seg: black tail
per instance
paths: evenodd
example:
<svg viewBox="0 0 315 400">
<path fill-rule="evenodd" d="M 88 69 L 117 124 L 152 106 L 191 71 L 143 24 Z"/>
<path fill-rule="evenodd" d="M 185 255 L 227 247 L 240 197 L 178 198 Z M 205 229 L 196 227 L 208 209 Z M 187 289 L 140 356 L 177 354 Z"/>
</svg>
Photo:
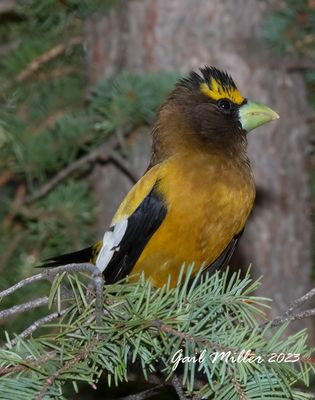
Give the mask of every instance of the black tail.
<svg viewBox="0 0 315 400">
<path fill-rule="evenodd" d="M 68 264 L 76 263 L 80 263 L 91 262 L 93 250 L 92 246 L 75 252 L 65 254 L 58 256 L 57 256 L 44 260 L 43 261 L 42 265 L 36 267 L 42 268 L 42 267 L 46 268 L 55 267 Z"/>
</svg>

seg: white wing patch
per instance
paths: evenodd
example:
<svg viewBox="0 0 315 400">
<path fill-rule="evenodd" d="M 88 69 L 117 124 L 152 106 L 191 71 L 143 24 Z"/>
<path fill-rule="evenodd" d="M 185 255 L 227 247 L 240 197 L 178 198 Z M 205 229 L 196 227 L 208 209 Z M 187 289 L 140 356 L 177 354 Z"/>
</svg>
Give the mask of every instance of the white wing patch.
<svg viewBox="0 0 315 400">
<path fill-rule="evenodd" d="M 112 226 L 112 230 L 106 231 L 103 238 L 103 244 L 101 249 L 96 260 L 96 266 L 102 273 L 106 269 L 115 252 L 119 252 L 120 244 L 124 236 L 127 229 L 128 223 L 128 219 L 123 219 Z"/>
</svg>

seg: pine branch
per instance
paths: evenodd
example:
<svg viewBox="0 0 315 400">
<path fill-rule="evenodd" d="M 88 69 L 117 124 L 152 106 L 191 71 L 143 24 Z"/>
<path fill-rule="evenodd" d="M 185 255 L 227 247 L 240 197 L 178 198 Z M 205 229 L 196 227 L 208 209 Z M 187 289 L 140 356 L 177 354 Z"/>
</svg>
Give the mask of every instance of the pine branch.
<svg viewBox="0 0 315 400">
<path fill-rule="evenodd" d="M 104 314 L 104 282 L 105 284 L 104 278 L 102 272 L 98 271 L 96 275 L 94 275 L 94 281 L 96 297 L 95 312 L 95 319 L 97 324 L 101 326 L 102 320 L 102 318 Z"/>
<path fill-rule="evenodd" d="M 173 374 L 171 381 L 172 385 L 174 388 L 178 396 L 179 400 L 187 400 L 186 396 L 184 394 L 183 388 L 183 384 L 180 380 L 175 373 Z"/>
<path fill-rule="evenodd" d="M 111 161 L 115 164 L 117 165 L 117 166 L 131 182 L 131 183 L 135 184 L 138 180 L 139 178 L 131 171 L 131 167 L 130 166 L 122 156 L 117 152 L 113 151 L 110 156 L 109 159 Z"/>
<path fill-rule="evenodd" d="M 291 314 L 294 310 L 298 308 L 309 300 L 313 297 L 315 297 L 315 288 L 312 289 L 304 295 L 297 299 L 292 302 L 287 311 L 286 314 Z"/>
<path fill-rule="evenodd" d="M 44 324 L 55 319 L 59 314 L 53 313 L 35 322 L 18 337 L 9 343 L 11 358 L 15 351 L 17 356 L 6 360 L 5 352 L 1 357 L 4 374 L 21 374 L 32 368 L 33 359 L 42 377 L 47 376 L 44 381 L 39 380 L 34 398 L 41 399 L 61 387 L 63 382 L 77 376 L 93 386 L 102 372 L 114 377 L 116 384 L 126 379 L 135 360 L 139 360 L 147 380 L 162 362 L 164 376 L 169 377 L 180 399 L 185 400 L 184 390 L 191 394 L 198 390 L 193 399 L 209 398 L 211 394 L 229 389 L 238 397 L 244 399 L 251 398 L 251 391 L 255 392 L 253 398 L 257 398 L 257 390 L 267 390 L 271 387 L 282 394 L 282 384 L 289 390 L 298 376 L 305 380 L 307 366 L 301 366 L 301 374 L 297 372 L 292 364 L 277 365 L 275 376 L 273 367 L 267 360 L 270 354 L 278 351 L 282 356 L 291 351 L 302 355 L 298 362 L 309 365 L 311 358 L 305 347 L 305 334 L 301 333 L 284 341 L 279 339 L 285 328 L 280 328 L 271 339 L 266 330 L 261 330 L 253 318 L 258 300 L 248 294 L 257 287 L 257 283 L 250 283 L 248 274 L 243 281 L 237 274 L 227 278 L 226 273 L 194 278 L 199 285 L 194 284 L 189 287 L 191 267 L 185 276 L 183 272 L 176 288 L 154 289 L 150 282 L 141 277 L 137 284 L 120 283 L 105 286 L 103 294 L 103 279 L 93 265 L 91 272 L 96 296 L 87 301 L 86 291 L 90 286 L 82 285 L 76 276 L 63 274 L 74 266 L 58 267 L 61 274 L 54 280 L 49 298 L 52 302 L 65 278 L 71 283 L 73 303 L 70 309 L 62 310 L 63 319 L 59 329 L 44 340 L 33 338 L 24 344 L 23 340 Z M 236 357 L 243 348 L 250 349 L 251 356 L 263 356 L 263 365 L 256 364 L 254 375 L 246 375 L 247 368 L 226 360 L 227 367 L 223 369 L 209 358 L 199 362 L 198 367 L 194 368 L 194 363 L 182 364 L 180 376 L 174 376 L 172 356 L 180 350 L 185 358 L 200 353 L 205 349 L 211 353 L 228 353 Z M 34 358 L 33 354 L 45 354 L 51 349 L 50 341 L 55 353 L 48 367 Z M 290 310 L 296 309 L 314 294 L 311 292 L 292 303 Z M 154 392 L 146 391 L 128 398 L 135 399 L 148 398 Z M 198 369 L 204 380 L 200 381 L 193 375 Z M 257 389 L 257 379 L 267 388 Z M 17 350 L 25 347 L 28 351 L 23 350 L 20 355 Z M 225 388 L 220 383 L 224 382 Z"/>
<path fill-rule="evenodd" d="M 0 312 L 0 321 L 3 320 L 8 319 L 13 316 L 17 314 L 37 308 L 48 304 L 48 298 L 49 297 L 46 296 L 39 298 L 29 301 L 22 304 L 16 305 L 8 309 L 6 309 Z"/>
<path fill-rule="evenodd" d="M 87 263 L 85 264 L 70 264 L 50 269 L 48 269 L 41 273 L 25 279 L 8 289 L 0 293 L 0 299 L 14 293 L 15 291 L 32 283 L 43 280 L 47 280 L 51 282 L 54 277 L 65 272 L 87 272 L 91 273 L 93 285 L 95 289 L 95 319 L 97 324 L 101 324 L 104 313 L 104 307 L 103 309 L 104 299 L 103 289 L 104 287 L 104 279 L 102 273 L 92 264 Z M 49 298 L 46 296 L 31 301 L 20 304 L 0 312 L 0 319 L 6 319 L 20 313 L 31 310 L 49 303 Z M 66 314 L 69 310 L 69 308 L 52 313 L 36 321 L 23 331 L 16 338 L 11 341 L 12 346 L 16 344 L 19 338 L 25 338 L 29 336 L 42 326 Z M 70 291 L 62 285 L 62 287 L 66 292 Z M 92 286 L 88 289 L 91 290 Z"/>
<path fill-rule="evenodd" d="M 46 280 L 50 281 L 58 274 L 65 272 L 88 272 L 92 274 L 95 272 L 95 265 L 88 263 L 83 263 L 79 264 L 67 264 L 67 265 L 49 269 L 44 270 L 43 272 L 24 279 L 19 282 L 11 287 L 7 289 L 0 292 L 0 299 L 9 295 L 13 293 L 17 290 L 30 284 L 37 281 Z"/>
<path fill-rule="evenodd" d="M 52 351 L 38 358 L 36 358 L 32 356 L 26 357 L 25 359 L 21 359 L 19 364 L 13 367 L 4 367 L 0 368 L 0 376 L 6 375 L 7 374 L 16 373 L 30 369 L 34 369 L 33 368 L 45 363 L 50 360 L 54 357 L 56 356 L 56 352 Z"/>
<path fill-rule="evenodd" d="M 64 76 L 71 74 L 75 72 L 78 73 L 81 71 L 78 67 L 72 66 L 65 66 L 61 67 L 57 67 L 46 73 L 42 73 L 38 75 L 37 79 L 39 82 L 43 82 L 50 81 L 54 79 L 57 79 Z"/>
<path fill-rule="evenodd" d="M 280 316 L 277 317 L 272 320 L 271 327 L 275 327 L 279 326 L 288 321 L 292 321 L 299 320 L 315 316 L 315 308 L 311 309 L 310 309 L 295 313 L 287 314 Z"/>
<path fill-rule="evenodd" d="M 130 170 L 130 167 L 119 154 L 114 152 L 114 148 L 118 145 L 118 141 L 116 137 L 112 136 L 100 147 L 75 161 L 59 172 L 52 178 L 32 194 L 25 199 L 25 204 L 28 205 L 40 199 L 46 195 L 60 183 L 68 178 L 83 167 L 87 165 L 99 162 L 103 163 L 107 161 L 114 160 L 119 165 L 121 170 L 125 172 L 129 179 L 134 183 L 137 179 Z"/>
<path fill-rule="evenodd" d="M 211 348 L 209 349 L 214 348 L 218 349 L 218 351 L 226 352 L 230 351 L 235 352 L 238 350 L 234 348 L 229 348 L 225 346 L 220 345 L 217 343 L 211 342 L 207 340 L 202 337 L 189 334 L 186 333 L 175 329 L 165 324 L 161 321 L 159 320 L 155 320 L 157 321 L 153 321 L 153 326 L 157 327 L 161 332 L 164 332 L 189 342 L 195 343 L 199 343 L 206 347 Z"/>
<path fill-rule="evenodd" d="M 285 312 L 281 315 L 274 318 L 271 322 L 271 327 L 276 327 L 288 321 L 300 320 L 306 318 L 310 317 L 315 315 L 315 308 L 294 313 L 295 310 L 300 307 L 309 300 L 315 296 L 315 287 L 308 292 L 304 295 L 297 299 L 293 301 Z M 262 327 L 264 327 L 268 324 L 270 324 L 270 321 L 263 324 Z"/>
<path fill-rule="evenodd" d="M 112 399 L 113 400 L 144 400 L 149 398 L 158 394 L 160 389 L 164 388 L 164 386 L 165 385 L 161 384 L 151 388 L 139 393 L 130 395 L 123 397 Z"/>
<path fill-rule="evenodd" d="M 2 84 L 1 87 L 2 90 L 6 90 L 15 84 L 20 83 L 26 80 L 38 70 L 45 64 L 46 64 L 55 58 L 59 56 L 67 50 L 75 46 L 79 45 L 83 43 L 83 36 L 78 36 L 72 38 L 65 43 L 61 43 L 50 49 L 36 58 L 32 60 L 32 62 L 27 65 L 22 71 L 10 80 Z"/>
<path fill-rule="evenodd" d="M 67 309 L 62 310 L 59 312 L 54 312 L 46 316 L 39 319 L 33 323 L 27 328 L 23 331 L 15 338 L 11 340 L 10 341 L 10 346 L 12 347 L 16 345 L 19 339 L 23 338 L 24 339 L 28 337 L 33 334 L 33 333 L 44 325 L 48 323 L 52 322 L 57 319 L 62 317 L 64 315 L 69 311 L 69 308 L 65 308 Z"/>
<path fill-rule="evenodd" d="M 48 390 L 50 386 L 52 386 L 57 378 L 72 367 L 73 366 L 82 360 L 86 359 L 89 355 L 91 351 L 95 346 L 98 340 L 96 337 L 93 341 L 86 346 L 76 355 L 70 360 L 64 364 L 61 368 L 47 378 L 41 390 L 38 394 L 34 400 L 40 400 L 44 399 Z"/>
</svg>

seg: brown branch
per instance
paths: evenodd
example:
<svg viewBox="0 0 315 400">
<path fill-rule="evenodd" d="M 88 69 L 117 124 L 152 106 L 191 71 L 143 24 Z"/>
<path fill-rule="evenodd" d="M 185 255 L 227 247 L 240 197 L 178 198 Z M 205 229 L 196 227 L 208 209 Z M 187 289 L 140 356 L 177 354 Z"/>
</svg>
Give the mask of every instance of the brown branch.
<svg viewBox="0 0 315 400">
<path fill-rule="evenodd" d="M 34 126 L 30 127 L 31 133 L 35 133 L 39 132 L 44 129 L 49 128 L 55 124 L 57 120 L 66 114 L 70 112 L 71 112 L 72 108 L 71 107 L 65 108 L 56 110 L 56 111 L 51 114 L 48 115 L 40 124 L 36 124 L 36 126 Z"/>
<path fill-rule="evenodd" d="M 151 388 L 139 393 L 130 395 L 123 397 L 112 399 L 115 400 L 144 400 L 153 396 L 157 395 L 160 389 L 161 389 L 165 386 L 162 384 L 160 384 L 156 386 L 152 388 Z"/>
<path fill-rule="evenodd" d="M 46 81 L 55 79 L 74 73 L 74 72 L 79 73 L 80 69 L 76 67 L 72 66 L 64 66 L 62 67 L 58 67 L 46 73 L 41 73 L 41 74 L 37 76 L 37 81 L 41 81 L 44 82 Z"/>
<path fill-rule="evenodd" d="M 138 180 L 140 178 L 136 176 L 131 170 L 131 168 L 128 162 L 117 152 L 113 151 L 111 155 L 110 156 L 110 161 L 113 161 L 120 169 L 130 180 L 134 185 Z"/>
<path fill-rule="evenodd" d="M 238 395 L 239 400 L 248 400 L 248 398 L 245 391 L 243 389 L 241 384 L 236 378 L 232 378 L 232 383 L 234 388 Z"/>
<path fill-rule="evenodd" d="M 23 203 L 25 199 L 26 195 L 26 185 L 25 183 L 21 183 L 15 192 L 14 198 L 12 202 L 12 209 L 14 210 L 20 207 Z M 3 221 L 3 227 L 7 229 L 8 228 L 13 224 L 14 218 L 16 214 L 15 212 L 9 212 L 6 216 Z"/>
<path fill-rule="evenodd" d="M 93 348 L 97 343 L 99 339 L 95 339 L 90 343 L 75 356 L 70 360 L 65 363 L 61 368 L 47 378 L 41 390 L 35 398 L 34 400 L 40 400 L 44 399 L 49 388 L 49 387 L 53 385 L 56 380 L 61 375 L 68 370 L 74 365 L 78 363 L 80 361 L 87 358 Z"/>
<path fill-rule="evenodd" d="M 20 360 L 20 364 L 15 366 L 9 367 L 1 367 L 0 370 L 0 376 L 6 375 L 6 374 L 19 372 L 28 369 L 32 369 L 42 363 L 44 363 L 49 360 L 56 356 L 56 352 L 52 351 L 37 359 L 32 356 L 29 356 L 24 359 Z"/>
<path fill-rule="evenodd" d="M 51 179 L 32 194 L 26 197 L 24 204 L 28 205 L 42 198 L 60 183 L 68 178 L 83 167 L 87 165 L 99 162 L 105 162 L 114 161 L 130 180 L 134 183 L 137 181 L 137 177 L 130 171 L 130 165 L 117 153 L 114 150 L 118 143 L 116 136 L 112 136 L 107 142 L 97 149 L 83 156 L 75 161 L 59 172 Z"/>
<path fill-rule="evenodd" d="M 214 343 L 200 337 L 188 334 L 184 332 L 176 330 L 170 326 L 165 324 L 162 321 L 158 320 L 153 322 L 153 326 L 154 326 L 159 330 L 163 332 L 168 333 L 172 335 L 187 341 L 199 343 L 206 347 L 210 348 L 216 348 L 220 351 L 224 352 L 229 351 L 236 352 L 236 349 L 227 348 L 227 347 Z"/>
<path fill-rule="evenodd" d="M 15 175 L 12 171 L 8 170 L 6 171 L 4 171 L 0 176 L 0 187 L 1 187 L 7 184 L 7 182 L 11 181 L 14 177 Z"/>
<path fill-rule="evenodd" d="M 83 40 L 83 36 L 72 37 L 68 42 L 59 44 L 52 48 L 47 51 L 36 58 L 29 64 L 14 78 L 13 77 L 12 83 L 18 83 L 22 82 L 28 78 L 45 64 L 57 57 L 63 53 L 67 50 L 75 46 L 82 44 Z"/>
<path fill-rule="evenodd" d="M 99 160 L 103 162 L 107 160 L 114 148 L 117 144 L 117 140 L 113 135 L 106 143 L 97 149 L 82 157 L 78 159 L 65 168 L 59 172 L 51 179 L 31 195 L 28 196 L 25 201 L 25 204 L 30 204 L 38 200 L 43 197 L 48 193 L 60 183 L 75 173 L 76 171 L 89 164 L 94 163 Z"/>
</svg>

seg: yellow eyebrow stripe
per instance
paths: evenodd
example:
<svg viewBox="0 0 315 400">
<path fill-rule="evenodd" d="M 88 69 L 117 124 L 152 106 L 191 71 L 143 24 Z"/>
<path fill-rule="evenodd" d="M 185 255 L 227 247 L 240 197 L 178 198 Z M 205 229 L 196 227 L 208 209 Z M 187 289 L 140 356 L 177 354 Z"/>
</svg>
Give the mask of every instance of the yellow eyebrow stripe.
<svg viewBox="0 0 315 400">
<path fill-rule="evenodd" d="M 217 100 L 225 98 L 230 100 L 235 103 L 239 105 L 243 103 L 244 99 L 236 88 L 228 88 L 223 86 L 217 81 L 213 78 L 211 80 L 211 84 L 209 85 L 206 83 L 201 83 L 200 88 L 201 92 L 205 95 L 213 99 L 213 100 Z"/>
</svg>

